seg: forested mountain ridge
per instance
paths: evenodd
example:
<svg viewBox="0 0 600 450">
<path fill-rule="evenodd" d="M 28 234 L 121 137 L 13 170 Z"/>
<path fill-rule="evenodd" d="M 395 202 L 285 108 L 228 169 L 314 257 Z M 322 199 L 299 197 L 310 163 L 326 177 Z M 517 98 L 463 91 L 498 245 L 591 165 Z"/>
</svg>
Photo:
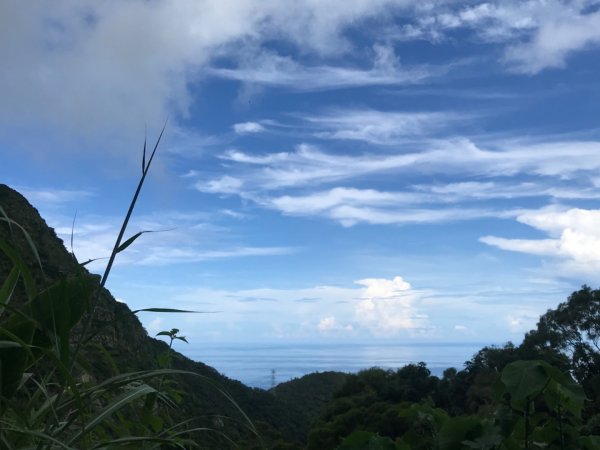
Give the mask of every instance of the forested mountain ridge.
<svg viewBox="0 0 600 450">
<path fill-rule="evenodd" d="M 186 418 L 197 416 L 218 416 L 219 420 L 207 420 L 211 425 L 224 423 L 222 432 L 232 435 L 233 439 L 243 439 L 244 427 L 240 413 L 211 383 L 227 392 L 266 436 L 274 442 L 280 438 L 290 442 L 305 441 L 311 419 L 316 417 L 321 406 L 332 397 L 333 390 L 339 383 L 332 383 L 331 374 L 324 375 L 325 382 L 309 385 L 320 388 L 318 395 L 310 394 L 310 405 L 297 402 L 283 386 L 278 387 L 276 396 L 270 392 L 245 386 L 241 382 L 229 379 L 203 363 L 194 361 L 172 350 L 171 366 L 175 369 L 188 370 L 204 376 L 210 383 L 186 376 L 177 376 L 178 389 L 183 393 L 177 414 Z M 166 343 L 149 336 L 138 319 L 125 304 L 116 301 L 107 289 L 102 289 L 92 325 L 96 333 L 95 340 L 114 361 L 110 364 L 103 353 L 93 353 L 89 360 L 93 366 L 91 375 L 99 381 L 108 376 L 113 362 L 120 372 L 145 370 L 157 367 L 157 361 L 168 349 Z M 6 185 L 0 184 L 0 217 L 10 218 L 26 230 L 36 248 L 43 268 L 39 270 L 36 256 L 24 234 L 18 230 L 18 226 L 0 222 L 0 240 L 9 243 L 16 248 L 32 271 L 36 284 L 42 287 L 51 285 L 61 279 L 86 270 L 77 263 L 61 241 L 26 198 Z M 11 267 L 11 260 L 0 252 L 0 287 L 9 274 Z M 21 282 L 16 288 L 10 304 L 15 308 L 24 303 L 26 297 L 24 288 Z M 312 379 L 318 379 L 319 375 L 311 374 Z M 74 334 L 79 333 L 76 326 Z"/>
</svg>

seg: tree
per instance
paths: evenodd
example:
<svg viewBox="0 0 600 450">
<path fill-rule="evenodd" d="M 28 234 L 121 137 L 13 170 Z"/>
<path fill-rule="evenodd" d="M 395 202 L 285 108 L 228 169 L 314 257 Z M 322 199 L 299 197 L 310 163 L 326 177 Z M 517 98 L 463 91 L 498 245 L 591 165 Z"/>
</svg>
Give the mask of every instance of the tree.
<svg viewBox="0 0 600 450">
<path fill-rule="evenodd" d="M 569 360 L 569 368 L 576 380 L 581 383 L 585 390 L 587 397 L 593 402 L 589 407 L 589 413 L 597 414 L 600 410 L 600 290 L 593 290 L 589 287 L 584 285 L 581 289 L 571 294 L 566 302 L 560 303 L 556 309 L 547 311 L 539 320 L 535 329 L 527 333 L 521 346 L 523 352 L 535 352 L 545 355 L 544 359 L 552 364 L 557 365 L 548 355 L 552 352 L 560 353 Z"/>
</svg>

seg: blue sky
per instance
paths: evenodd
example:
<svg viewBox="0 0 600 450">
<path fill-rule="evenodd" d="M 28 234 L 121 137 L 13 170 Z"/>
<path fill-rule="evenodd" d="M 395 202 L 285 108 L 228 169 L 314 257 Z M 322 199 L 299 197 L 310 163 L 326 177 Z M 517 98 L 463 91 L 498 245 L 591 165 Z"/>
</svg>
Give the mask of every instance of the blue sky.
<svg viewBox="0 0 600 450">
<path fill-rule="evenodd" d="M 583 283 L 596 287 L 600 264 L 600 88 L 600 1 L 338 1 L 91 1 L 27 2 L 7 0 L 0 3 L 0 180 L 24 193 L 66 242 L 77 210 L 74 250 L 81 261 L 108 254 L 140 173 L 143 133 L 153 142 L 168 117 L 168 127 L 129 231 L 170 230 L 142 236 L 118 261 L 108 286 L 117 298 L 134 308 L 162 306 L 217 312 L 210 315 L 163 316 L 150 313 L 140 317 L 151 333 L 176 326 L 193 342 L 328 342 L 427 341 L 517 342 L 547 308 L 555 306 Z M 102 260 L 90 267 L 101 272 Z"/>
</svg>

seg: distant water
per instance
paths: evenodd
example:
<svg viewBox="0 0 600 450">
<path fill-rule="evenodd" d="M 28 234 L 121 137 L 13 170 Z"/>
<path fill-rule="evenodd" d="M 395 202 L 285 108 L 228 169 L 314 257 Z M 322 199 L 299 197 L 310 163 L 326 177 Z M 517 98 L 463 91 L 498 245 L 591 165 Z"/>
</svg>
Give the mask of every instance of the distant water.
<svg viewBox="0 0 600 450">
<path fill-rule="evenodd" d="M 344 344 L 289 344 L 281 345 L 247 344 L 230 344 L 199 346 L 186 349 L 185 354 L 192 359 L 213 367 L 226 376 L 240 381 L 249 386 L 269 389 L 272 384 L 272 370 L 275 370 L 275 380 L 276 384 L 317 371 L 337 371 L 355 373 L 362 369 L 376 366 L 388 369 L 397 369 L 409 363 L 425 362 L 433 375 L 440 376 L 446 368 L 453 367 L 461 369 L 465 361 L 469 360 L 481 347 L 491 344 L 465 343 L 428 343 L 394 344 L 389 343 L 377 344 Z"/>
</svg>

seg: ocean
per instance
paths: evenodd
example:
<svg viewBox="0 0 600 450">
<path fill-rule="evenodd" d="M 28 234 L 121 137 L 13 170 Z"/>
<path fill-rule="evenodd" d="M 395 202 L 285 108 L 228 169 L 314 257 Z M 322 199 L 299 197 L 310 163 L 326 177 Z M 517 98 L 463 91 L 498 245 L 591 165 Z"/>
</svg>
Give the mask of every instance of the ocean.
<svg viewBox="0 0 600 450">
<path fill-rule="evenodd" d="M 213 367 L 226 376 L 240 381 L 249 386 L 267 389 L 274 385 L 312 372 L 335 371 L 354 373 L 366 368 L 375 367 L 390 369 L 397 369 L 409 363 L 425 362 L 433 375 L 440 376 L 446 368 L 453 367 L 461 369 L 465 361 L 469 360 L 478 350 L 491 343 L 474 343 L 421 343 L 399 344 L 394 343 L 362 344 L 228 344 L 195 346 L 191 348 L 179 348 L 190 358 Z"/>
</svg>

